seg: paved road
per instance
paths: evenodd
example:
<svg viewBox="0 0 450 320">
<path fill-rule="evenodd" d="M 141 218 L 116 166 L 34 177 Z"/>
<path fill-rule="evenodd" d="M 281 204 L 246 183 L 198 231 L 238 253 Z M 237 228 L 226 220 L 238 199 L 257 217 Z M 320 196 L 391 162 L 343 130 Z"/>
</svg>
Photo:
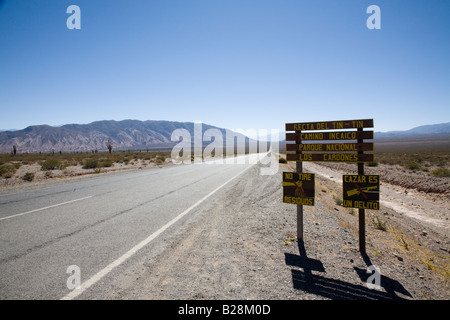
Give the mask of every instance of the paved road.
<svg viewBox="0 0 450 320">
<path fill-rule="evenodd" d="M 104 174 L 12 190 L 1 190 L 0 195 L 0 299 L 56 299 L 95 298 L 94 292 L 110 289 L 104 278 L 118 272 L 119 266 L 127 263 L 146 250 L 141 250 L 176 229 L 180 222 L 187 219 L 212 196 L 223 189 L 232 186 L 232 181 L 252 165 L 248 164 L 220 165 L 214 164 L 184 165 L 147 169 L 130 172 Z M 76 285 L 79 276 L 82 289 L 68 289 L 72 285 Z"/>
</svg>

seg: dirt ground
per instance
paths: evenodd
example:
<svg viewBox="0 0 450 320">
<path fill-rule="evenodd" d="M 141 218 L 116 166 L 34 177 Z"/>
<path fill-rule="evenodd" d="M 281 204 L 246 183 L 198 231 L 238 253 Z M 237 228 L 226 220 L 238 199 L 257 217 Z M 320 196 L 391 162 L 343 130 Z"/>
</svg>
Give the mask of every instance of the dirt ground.
<svg viewBox="0 0 450 320">
<path fill-rule="evenodd" d="M 237 299 L 281 299 L 285 300 L 308 299 L 396 299 L 433 300 L 450 298 L 449 278 L 450 274 L 449 201 L 442 201 L 438 206 L 445 205 L 438 214 L 429 214 L 435 218 L 427 221 L 429 208 L 436 208 L 436 202 L 411 190 L 383 183 L 386 194 L 382 193 L 381 211 L 366 210 L 366 233 L 367 249 L 366 254 L 359 253 L 358 222 L 357 211 L 342 207 L 335 202 L 334 198 L 342 193 L 341 185 L 333 180 L 343 173 L 314 163 L 304 166 L 305 171 L 316 173 L 316 195 L 315 206 L 304 207 L 304 242 L 296 239 L 296 205 L 282 203 L 281 172 L 293 170 L 294 164 L 281 165 L 278 175 L 260 176 L 258 165 L 252 168 L 222 191 L 208 204 L 203 206 L 193 222 L 185 225 L 180 233 L 166 240 L 166 249 L 155 257 L 147 259 L 137 268 L 126 270 L 121 278 L 112 284 L 110 293 L 102 298 L 107 299 L 199 299 L 214 300 Z M 371 277 L 375 266 L 379 271 L 381 287 L 369 288 L 368 284 L 377 284 Z M 385 231 L 378 229 L 375 221 L 385 224 Z M 421 204 L 420 208 L 409 203 L 411 199 Z M 416 215 L 408 215 L 409 209 L 417 211 Z"/>
</svg>

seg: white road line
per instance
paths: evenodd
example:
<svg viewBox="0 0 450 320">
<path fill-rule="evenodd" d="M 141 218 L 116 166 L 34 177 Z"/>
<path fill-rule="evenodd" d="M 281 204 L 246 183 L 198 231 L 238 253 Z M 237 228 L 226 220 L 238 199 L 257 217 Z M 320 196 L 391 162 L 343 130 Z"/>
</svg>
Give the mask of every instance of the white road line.
<svg viewBox="0 0 450 320">
<path fill-rule="evenodd" d="M 88 196 L 86 197 L 85 197 L 57 204 L 41 208 L 22 213 L 16 214 L 9 216 L 1 218 L 0 217 L 0 221 L 16 217 L 44 210 L 60 206 L 64 205 L 78 201 L 84 200 L 90 198 L 92 198 L 92 196 Z"/>
<path fill-rule="evenodd" d="M 133 256 L 134 254 L 152 241 L 171 226 L 208 198 L 230 182 L 237 177 L 242 174 L 253 166 L 253 164 L 247 168 L 231 178 L 221 185 L 202 198 L 194 204 L 181 213 L 158 230 L 142 241 L 132 248 L 127 252 L 98 272 L 89 279 L 83 283 L 77 288 L 72 291 L 60 300 L 71 300 L 75 298 L 97 282 L 105 276 L 115 268 Z"/>
</svg>

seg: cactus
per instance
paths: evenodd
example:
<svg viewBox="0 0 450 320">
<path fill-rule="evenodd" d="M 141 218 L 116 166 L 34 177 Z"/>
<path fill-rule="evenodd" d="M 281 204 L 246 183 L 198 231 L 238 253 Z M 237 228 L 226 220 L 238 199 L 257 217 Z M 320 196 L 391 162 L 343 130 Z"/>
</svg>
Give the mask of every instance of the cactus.
<svg viewBox="0 0 450 320">
<path fill-rule="evenodd" d="M 109 151 L 110 154 L 112 151 L 112 146 L 109 140 L 108 139 L 107 147 Z"/>
</svg>

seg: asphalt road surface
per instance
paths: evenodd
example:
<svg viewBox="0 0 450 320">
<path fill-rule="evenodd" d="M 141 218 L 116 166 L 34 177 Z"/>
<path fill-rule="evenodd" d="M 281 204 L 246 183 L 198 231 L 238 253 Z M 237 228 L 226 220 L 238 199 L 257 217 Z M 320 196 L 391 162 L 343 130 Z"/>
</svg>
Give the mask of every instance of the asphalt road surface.
<svg viewBox="0 0 450 320">
<path fill-rule="evenodd" d="M 176 231 L 181 222 L 189 218 L 216 193 L 232 186 L 232 182 L 250 168 L 253 162 L 247 160 L 245 164 L 204 164 L 180 165 L 98 175 L 0 191 L 0 299 L 93 299 L 109 288 L 107 279 L 115 275 L 123 265 L 137 260 L 137 256 L 146 254 L 151 250 L 157 250 L 158 243 L 167 234 Z"/>
</svg>

